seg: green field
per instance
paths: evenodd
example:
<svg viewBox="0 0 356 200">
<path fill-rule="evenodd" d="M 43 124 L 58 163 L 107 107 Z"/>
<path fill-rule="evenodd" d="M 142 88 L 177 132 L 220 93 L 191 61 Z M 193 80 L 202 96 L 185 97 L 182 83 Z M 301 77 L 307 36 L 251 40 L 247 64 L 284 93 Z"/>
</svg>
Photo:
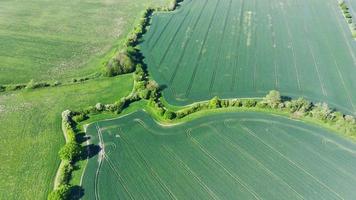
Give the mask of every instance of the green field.
<svg viewBox="0 0 356 200">
<path fill-rule="evenodd" d="M 151 5 L 158 6 L 164 4 L 168 0 L 106 0 L 102 1 L 86 0 L 57 1 L 49 0 L 0 0 L 0 84 L 18 83 L 20 82 L 25 83 L 32 79 L 39 80 L 55 80 L 83 76 L 99 71 L 103 61 L 108 61 L 104 57 L 120 44 L 120 40 L 126 37 L 127 33 L 132 29 L 135 21 L 146 6 Z"/>
<path fill-rule="evenodd" d="M 130 93 L 133 85 L 132 75 L 127 75 L 114 78 L 99 79 L 80 84 L 41 89 L 33 91 L 27 91 L 7 93 L 0 96 L 0 156 L 1 160 L 0 169 L 0 199 L 46 199 L 48 192 L 52 189 L 54 179 L 59 163 L 58 151 L 64 145 L 64 139 L 61 127 L 61 112 L 67 109 L 77 109 L 86 108 L 90 105 L 94 105 L 98 102 L 107 103 L 111 103 Z"/>
<path fill-rule="evenodd" d="M 356 182 L 355 170 L 356 158 L 356 145 L 334 134 L 319 128 L 304 123 L 275 116 L 257 113 L 225 113 L 202 118 L 180 125 L 169 127 L 160 126 L 145 113 L 140 111 L 122 118 L 94 123 L 87 127 L 87 133 L 91 135 L 91 142 L 97 144 L 101 141 L 102 153 L 90 159 L 83 180 L 83 185 L 85 192 L 84 199 L 234 199 L 238 197 L 242 199 L 354 199 L 356 192 L 353 187 Z"/>
<path fill-rule="evenodd" d="M 184 105 L 195 101 L 208 99 L 216 95 L 224 98 L 233 97 L 251 97 L 262 96 L 270 90 L 275 89 L 279 90 L 282 94 L 294 97 L 304 96 L 313 101 L 325 101 L 330 105 L 346 112 L 355 113 L 356 109 L 356 81 L 355 77 L 356 69 L 356 45 L 336 0 L 295 1 L 289 0 L 203 0 L 199 1 L 187 0 L 177 11 L 169 13 L 158 13 L 153 16 L 152 24 L 141 46 L 149 70 L 155 80 L 168 88 L 163 92 L 168 102 L 178 105 Z"/>
</svg>

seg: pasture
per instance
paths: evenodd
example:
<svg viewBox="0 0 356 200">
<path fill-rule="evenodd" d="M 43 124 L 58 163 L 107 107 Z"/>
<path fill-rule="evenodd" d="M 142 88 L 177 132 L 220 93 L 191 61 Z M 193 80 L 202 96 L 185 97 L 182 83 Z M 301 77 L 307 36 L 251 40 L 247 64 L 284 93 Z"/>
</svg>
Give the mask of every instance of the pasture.
<svg viewBox="0 0 356 200">
<path fill-rule="evenodd" d="M 83 178 L 84 199 L 236 199 L 292 199 L 354 199 L 356 192 L 354 188 L 356 181 L 356 145 L 328 131 L 296 121 L 281 117 L 257 113 L 227 113 L 213 115 L 175 126 L 160 126 L 147 114 L 141 110 L 130 115 L 117 119 L 93 123 L 87 127 L 87 132 L 91 137 L 91 143 L 101 145 L 102 149 L 101 153 L 90 159 Z"/>
<path fill-rule="evenodd" d="M 106 0 L 102 1 L 86 0 L 57 1 L 51 0 L 0 0 L 0 84 L 21 83 L 26 83 L 33 78 L 37 81 L 44 80 L 53 80 L 66 79 L 80 76 L 81 77 L 99 71 L 103 61 L 107 61 L 107 55 L 111 56 L 112 52 L 115 48 L 120 47 L 121 41 L 133 27 L 140 13 L 149 5 L 155 6 L 164 5 L 168 0 Z"/>
<path fill-rule="evenodd" d="M 292 97 L 298 97 L 303 96 L 313 101 L 325 101 L 331 106 L 349 113 L 356 113 L 356 81 L 355 77 L 356 69 L 356 44 L 336 0 L 299 1 L 289 0 L 204 0 L 198 1 L 186 0 L 178 10 L 170 13 L 158 13 L 153 16 L 151 27 L 145 36 L 141 48 L 150 72 L 155 80 L 168 88 L 164 90 L 164 95 L 168 102 L 177 105 L 185 105 L 196 101 L 209 99 L 214 96 L 219 96 L 223 98 L 238 97 L 259 97 L 272 89 L 277 89 L 283 94 Z"/>
<path fill-rule="evenodd" d="M 61 112 L 67 109 L 79 109 L 86 108 L 90 105 L 94 105 L 98 102 L 105 103 L 111 103 L 129 94 L 133 86 L 132 74 L 118 77 L 92 80 L 81 84 L 70 85 L 26 91 L 3 93 L 0 97 L 0 156 L 1 160 L 0 169 L 0 199 L 46 199 L 49 191 L 53 188 L 54 177 L 58 168 L 59 162 L 58 152 L 64 143 L 64 137 L 61 128 Z"/>
</svg>

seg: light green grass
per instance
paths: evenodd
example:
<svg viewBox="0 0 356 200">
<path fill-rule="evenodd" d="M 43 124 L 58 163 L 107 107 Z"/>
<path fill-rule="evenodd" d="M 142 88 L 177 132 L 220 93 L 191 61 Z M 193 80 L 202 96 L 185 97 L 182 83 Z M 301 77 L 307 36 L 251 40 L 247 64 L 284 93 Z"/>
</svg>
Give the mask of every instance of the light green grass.
<svg viewBox="0 0 356 200">
<path fill-rule="evenodd" d="M 103 1 L 85 0 L 58 1 L 50 0 L 21 0 L 17 1 L 7 0 L 1 0 L 0 5 L 1 10 L 0 17 L 0 84 L 20 83 L 25 83 L 32 79 L 39 80 L 65 79 L 79 76 L 82 77 L 98 71 L 104 61 L 108 60 L 115 48 L 120 47 L 121 41 L 133 27 L 141 12 L 149 5 L 157 6 L 165 4 L 169 0 L 137 0 L 133 1 L 127 0 L 107 0 Z"/>
<path fill-rule="evenodd" d="M 92 138 L 93 143 L 98 144 L 98 127 L 102 135 L 106 156 L 98 170 L 98 156 L 90 159 L 85 173 L 83 185 L 85 192 L 84 199 L 94 199 L 96 193 L 103 199 L 126 199 L 131 197 L 137 199 L 148 197 L 152 199 L 168 199 L 173 198 L 182 199 L 233 199 L 237 196 L 244 199 L 353 199 L 356 194 L 352 187 L 356 181 L 354 166 L 356 162 L 355 154 L 356 144 L 351 142 L 323 129 L 300 122 L 281 117 L 252 112 L 236 113 L 222 113 L 202 118 L 175 126 L 163 127 L 155 123 L 149 115 L 141 111 L 125 117 L 91 124 L 87 129 Z"/>
<path fill-rule="evenodd" d="M 129 94 L 133 86 L 132 74 L 120 76 L 121 77 L 92 80 L 82 84 L 77 84 L 58 87 L 41 89 L 29 91 L 6 93 L 0 96 L 0 155 L 1 159 L 0 172 L 0 199 L 45 199 L 48 193 L 53 188 L 53 180 L 59 164 L 58 149 L 63 146 L 64 142 L 63 134 L 61 128 L 61 112 L 67 109 L 76 110 L 94 105 L 98 102 L 105 103 L 111 103 Z"/>
<path fill-rule="evenodd" d="M 354 91 L 356 83 L 354 76 L 356 72 L 356 47 L 354 41 L 337 3 L 333 0 L 301 1 L 292 1 L 264 0 L 260 1 L 228 0 L 206 0 L 196 1 L 186 0 L 182 7 L 172 13 L 158 13 L 153 16 L 152 24 L 141 46 L 151 76 L 162 85 L 168 86 L 163 93 L 168 102 L 175 105 L 184 105 L 218 96 L 222 98 L 241 97 L 257 97 L 262 96 L 272 89 L 277 89 L 283 94 L 292 97 L 304 96 L 315 102 L 325 101 L 331 106 L 348 113 L 356 113 L 356 95 Z"/>
</svg>

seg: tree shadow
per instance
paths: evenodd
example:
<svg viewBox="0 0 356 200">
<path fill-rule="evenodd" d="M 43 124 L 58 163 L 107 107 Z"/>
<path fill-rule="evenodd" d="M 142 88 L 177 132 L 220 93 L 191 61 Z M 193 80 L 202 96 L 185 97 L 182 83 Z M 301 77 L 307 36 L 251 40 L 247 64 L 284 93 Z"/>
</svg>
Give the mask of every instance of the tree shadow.
<svg viewBox="0 0 356 200">
<path fill-rule="evenodd" d="M 282 103 L 283 102 L 290 101 L 293 99 L 291 97 L 287 96 L 281 96 Z"/>
<path fill-rule="evenodd" d="M 94 144 L 91 144 L 87 145 L 83 147 L 83 151 L 81 157 L 82 160 L 89 159 L 95 156 L 99 153 L 101 149 L 99 145 Z"/>
<path fill-rule="evenodd" d="M 70 199 L 73 200 L 77 200 L 81 199 L 84 195 L 84 188 L 83 188 L 80 186 L 71 186 L 70 191 Z"/>
<path fill-rule="evenodd" d="M 87 141 L 91 138 L 90 136 L 85 134 L 85 132 L 80 132 L 76 134 L 76 141 L 81 144 L 82 143 Z"/>
</svg>

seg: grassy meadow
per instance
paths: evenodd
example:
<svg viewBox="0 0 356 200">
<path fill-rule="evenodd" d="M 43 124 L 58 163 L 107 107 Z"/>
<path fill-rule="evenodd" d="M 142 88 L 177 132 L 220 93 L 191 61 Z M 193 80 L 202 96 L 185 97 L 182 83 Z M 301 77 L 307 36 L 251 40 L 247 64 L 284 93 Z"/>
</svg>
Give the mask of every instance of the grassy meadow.
<svg viewBox="0 0 356 200">
<path fill-rule="evenodd" d="M 177 105 L 185 105 L 196 101 L 209 99 L 216 95 L 222 98 L 239 97 L 260 97 L 272 89 L 276 89 L 285 95 L 296 97 L 304 96 L 313 101 L 319 102 L 324 101 L 333 107 L 349 113 L 356 113 L 356 94 L 354 90 L 356 86 L 354 75 L 356 71 L 356 45 L 350 31 L 337 2 L 333 0 L 299 1 L 263 0 L 259 1 L 255 0 L 248 1 L 240 0 L 211 0 L 191 1 L 184 1 L 182 8 L 170 13 L 159 13 L 154 15 L 151 26 L 141 46 L 149 70 L 156 81 L 168 87 L 164 91 L 164 95 L 169 103 Z"/>
<path fill-rule="evenodd" d="M 86 0 L 57 1 L 49 0 L 1 0 L 0 5 L 0 84 L 21 83 L 26 83 L 32 79 L 37 81 L 44 80 L 58 80 L 76 77 L 82 77 L 100 70 L 102 62 L 107 61 L 106 56 L 120 45 L 121 39 L 125 38 L 128 32 L 132 29 L 134 24 L 140 13 L 149 5 L 158 6 L 169 0 L 106 0 L 102 1 Z"/>
<path fill-rule="evenodd" d="M 120 98 L 129 94 L 133 86 L 132 74 L 113 78 L 97 79 L 80 84 L 61 86 L 54 88 L 48 88 L 29 91 L 6 93 L 0 96 L 0 155 L 1 159 L 0 172 L 0 199 L 46 199 L 48 192 L 52 189 L 54 179 L 59 163 L 58 151 L 64 145 L 64 139 L 61 127 L 61 112 L 67 109 L 76 109 L 85 108 L 90 105 L 94 105 L 99 102 L 106 103 L 112 103 Z"/>
<path fill-rule="evenodd" d="M 140 111 L 122 118 L 94 123 L 87 128 L 87 133 L 92 136 L 92 142 L 96 144 L 100 142 L 103 147 L 103 154 L 90 159 L 84 175 L 83 184 L 85 194 L 83 199 L 233 199 L 238 196 L 242 199 L 353 199 L 356 194 L 352 187 L 356 181 L 355 171 L 356 156 L 355 158 L 356 144 L 323 129 L 300 122 L 281 117 L 258 113 L 222 113 L 202 118 L 176 126 L 160 126 L 146 113 Z"/>
</svg>

